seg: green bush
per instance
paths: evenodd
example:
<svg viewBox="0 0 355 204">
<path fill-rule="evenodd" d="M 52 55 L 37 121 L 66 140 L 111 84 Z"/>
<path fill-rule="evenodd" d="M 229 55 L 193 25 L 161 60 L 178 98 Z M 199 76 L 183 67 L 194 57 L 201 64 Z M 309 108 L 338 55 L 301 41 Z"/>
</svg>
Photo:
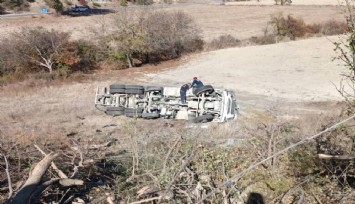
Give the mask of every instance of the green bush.
<svg viewBox="0 0 355 204">
<path fill-rule="evenodd" d="M 94 69 L 97 68 L 98 62 L 102 61 L 104 59 L 105 55 L 103 51 L 97 46 L 89 41 L 80 40 L 75 42 L 77 47 L 76 46 L 77 51 L 76 52 L 80 59 L 80 61 L 75 65 L 74 70 L 75 71 L 81 71 L 86 72 Z"/>
<path fill-rule="evenodd" d="M 56 73 L 55 71 L 56 78 L 67 78 L 71 73 L 72 72 L 71 67 L 65 64 L 58 64 L 57 66 Z"/>
<path fill-rule="evenodd" d="M 106 37 L 108 39 L 107 47 L 110 47 L 114 57 L 117 53 L 125 57 L 125 61 L 129 67 L 139 65 L 143 63 L 154 63 L 165 60 L 173 59 L 179 57 L 184 53 L 197 51 L 202 49 L 203 45 L 203 41 L 191 17 L 182 12 L 153 11 L 145 10 L 135 10 L 131 11 L 123 11 L 116 14 L 114 21 L 115 23 L 112 27 L 114 31 L 110 36 Z M 131 34 L 135 32 L 135 36 Z"/>
</svg>

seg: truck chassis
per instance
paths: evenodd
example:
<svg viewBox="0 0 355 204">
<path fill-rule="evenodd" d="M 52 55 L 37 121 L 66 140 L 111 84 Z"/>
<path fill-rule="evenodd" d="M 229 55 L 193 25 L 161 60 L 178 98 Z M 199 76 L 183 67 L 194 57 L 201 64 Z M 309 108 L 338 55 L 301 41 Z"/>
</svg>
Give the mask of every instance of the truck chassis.
<svg viewBox="0 0 355 204">
<path fill-rule="evenodd" d="M 183 119 L 195 122 L 223 122 L 236 119 L 239 113 L 239 104 L 237 103 L 235 95 L 233 91 L 219 89 L 215 89 L 209 85 L 187 90 L 186 104 L 180 104 L 180 88 L 176 87 L 145 86 L 135 85 L 113 84 L 108 87 L 100 88 L 98 86 L 95 97 L 95 105 L 99 110 L 103 110 L 106 114 L 114 116 L 124 115 L 128 117 L 141 117 L 147 119 L 155 119 L 159 118 L 172 119 Z"/>
</svg>

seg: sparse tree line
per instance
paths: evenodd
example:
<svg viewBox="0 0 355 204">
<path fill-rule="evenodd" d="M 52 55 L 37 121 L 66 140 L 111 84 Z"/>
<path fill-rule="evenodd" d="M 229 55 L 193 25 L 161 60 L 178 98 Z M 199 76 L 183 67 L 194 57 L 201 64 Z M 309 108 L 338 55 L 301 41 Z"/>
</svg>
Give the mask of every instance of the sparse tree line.
<svg viewBox="0 0 355 204">
<path fill-rule="evenodd" d="M 308 37 L 317 36 L 322 36 L 337 35 L 346 33 L 349 31 L 347 23 L 344 21 L 340 21 L 330 20 L 326 22 L 309 24 L 305 23 L 302 18 L 297 18 L 291 15 L 286 15 L 286 16 L 282 13 L 278 13 L 271 15 L 270 19 L 267 24 L 263 31 L 263 35 L 259 36 L 253 36 L 245 40 L 240 40 L 231 35 L 224 35 L 205 44 L 205 49 L 208 50 L 222 49 L 228 47 L 243 46 L 251 44 L 254 45 L 261 45 L 272 44 L 280 42 L 299 39 Z"/>
<path fill-rule="evenodd" d="M 42 27 L 25 27 L 18 31 L 10 34 L 0 41 L 0 83 L 26 78 L 31 75 L 41 78 L 53 79 L 66 77 L 75 72 L 82 72 L 87 73 L 100 67 L 101 63 L 110 64 L 117 69 L 139 66 L 148 63 L 155 63 L 180 57 L 183 53 L 195 52 L 203 49 L 208 50 L 222 49 L 227 47 L 244 46 L 250 44 L 271 44 L 285 40 L 293 40 L 314 35 L 330 35 L 346 33 L 348 29 L 346 22 L 329 21 L 322 24 L 306 24 L 301 18 L 295 18 L 290 15 L 286 17 L 281 13 L 272 16 L 265 29 L 263 36 L 254 36 L 243 41 L 237 39 L 230 35 L 225 35 L 205 44 L 196 24 L 190 16 L 182 12 L 171 12 L 142 9 L 123 9 L 112 17 L 96 23 L 97 29 L 92 30 L 95 36 L 93 40 L 70 40 L 70 33 L 46 29 Z"/>
<path fill-rule="evenodd" d="M 5 81 L 13 79 L 21 79 L 33 74 L 41 75 L 48 78 L 66 77 L 75 71 L 88 72 L 99 67 L 99 63 L 104 61 L 112 64 L 119 69 L 129 67 L 139 66 L 146 63 L 154 63 L 179 57 L 184 53 L 197 51 L 203 48 L 203 43 L 200 34 L 191 17 L 182 12 L 145 11 L 141 10 L 135 11 L 123 11 L 118 14 L 110 21 L 110 25 L 107 25 L 108 22 L 103 22 L 102 27 L 108 26 L 110 28 L 106 32 L 102 29 L 97 32 L 95 37 L 98 41 L 74 40 L 70 40 L 70 33 L 46 29 L 42 27 L 38 27 L 32 28 L 26 27 L 17 32 L 12 33 L 7 38 L 0 40 L 0 77 Z"/>
</svg>

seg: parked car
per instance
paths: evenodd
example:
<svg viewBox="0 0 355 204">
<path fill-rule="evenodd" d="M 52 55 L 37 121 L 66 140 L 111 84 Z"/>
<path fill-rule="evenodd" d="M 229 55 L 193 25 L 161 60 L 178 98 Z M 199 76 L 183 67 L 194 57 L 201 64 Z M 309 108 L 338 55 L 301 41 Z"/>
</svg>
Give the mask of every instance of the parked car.
<svg viewBox="0 0 355 204">
<path fill-rule="evenodd" d="M 88 15 L 91 13 L 92 9 L 90 7 L 86 6 L 77 6 L 73 7 L 63 13 L 65 14 L 73 16 Z"/>
</svg>

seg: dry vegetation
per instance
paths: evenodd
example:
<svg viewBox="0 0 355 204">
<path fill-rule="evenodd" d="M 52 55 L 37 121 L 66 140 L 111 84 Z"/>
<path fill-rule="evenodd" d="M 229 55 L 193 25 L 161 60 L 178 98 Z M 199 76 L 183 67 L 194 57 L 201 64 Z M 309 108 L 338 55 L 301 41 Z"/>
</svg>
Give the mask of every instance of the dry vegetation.
<svg viewBox="0 0 355 204">
<path fill-rule="evenodd" d="M 355 168 L 354 164 L 355 142 L 353 111 L 353 95 L 339 87 L 339 92 L 347 99 L 345 104 L 339 103 L 330 115 L 309 115 L 293 119 L 282 118 L 275 109 L 258 112 L 241 120 L 223 124 L 211 124 L 207 127 L 178 121 L 160 120 L 153 121 L 121 117 L 112 118 L 95 111 L 92 103 L 95 86 L 90 82 L 78 83 L 42 82 L 27 81 L 1 87 L 0 132 L 0 202 L 11 203 L 161 203 L 311 203 L 353 203 L 355 183 Z M 118 16 L 117 27 L 104 39 L 111 56 L 126 66 L 174 58 L 185 52 L 199 50 L 201 45 L 196 30 L 190 28 L 191 19 L 180 12 L 167 19 L 164 12 L 151 13 L 136 13 L 137 21 L 132 21 L 126 28 L 128 15 Z M 2 53 L 13 61 L 0 61 L 5 68 L 0 73 L 3 77 L 10 69 L 23 73 L 30 69 L 53 72 L 63 69 L 83 70 L 77 63 L 93 51 L 86 46 L 84 55 L 80 55 L 80 48 L 84 45 L 65 38 L 66 34 L 43 30 L 30 37 L 39 36 L 40 42 L 47 42 L 43 52 L 51 54 L 35 56 L 40 46 L 17 49 L 20 60 L 16 60 L 6 52 Z M 315 34 L 333 35 L 347 31 L 354 33 L 354 25 L 330 21 L 323 24 L 307 24 L 301 19 L 277 15 L 272 17 L 269 24 L 273 28 L 270 34 L 266 30 L 264 36 L 251 38 L 252 43 L 263 44 L 288 39 L 294 40 Z M 355 45 L 351 42 L 344 46 L 337 44 L 341 50 L 339 58 L 346 60 L 350 71 L 347 76 L 354 85 L 354 65 L 351 60 Z M 228 34 L 210 43 L 206 49 L 217 49 L 244 44 Z M 42 33 L 51 36 L 63 35 L 63 45 L 51 47 L 55 41 Z M 44 66 L 37 61 L 44 58 L 55 63 L 51 70 L 48 63 Z M 168 33 L 158 29 L 169 25 L 179 29 Z M 23 43 L 17 38 L 10 40 L 21 44 L 7 44 L 6 48 L 15 48 Z M 37 38 L 30 38 L 26 45 L 37 45 Z M 30 29 L 18 34 L 25 40 L 26 34 L 35 31 Z M 161 18 L 157 27 L 147 26 Z M 132 38 L 122 38 L 128 33 L 133 33 Z M 172 38 L 173 34 L 179 33 L 177 40 Z M 350 116 L 350 120 L 337 123 Z M 344 55 L 350 48 L 350 56 Z M 184 26 L 177 24 L 185 20 Z M 151 44 L 155 49 L 147 49 Z"/>
<path fill-rule="evenodd" d="M 221 202 L 240 203 L 246 202 L 250 193 L 262 195 L 265 203 L 290 203 L 302 200 L 307 203 L 317 203 L 318 199 L 325 203 L 348 203 L 352 195 L 351 187 L 354 179 L 354 166 L 346 160 L 319 160 L 318 154 L 337 155 L 353 155 L 353 134 L 351 130 L 352 122 L 344 124 L 315 141 L 294 148 L 279 156 L 271 159 L 249 171 L 245 169 L 306 138 L 339 120 L 339 115 L 324 117 L 319 121 L 311 117 L 306 120 L 277 120 L 273 111 L 271 115 L 263 113 L 256 118 L 251 118 L 243 122 L 237 121 L 224 124 L 212 124 L 206 129 L 184 122 L 160 120 L 150 121 L 138 119 L 101 117 L 104 121 L 95 124 L 93 120 L 99 119 L 92 112 L 76 110 L 76 105 L 66 108 L 67 118 L 57 118 L 57 121 L 72 121 L 72 126 L 61 126 L 61 131 L 51 128 L 55 121 L 45 121 L 49 127 L 45 130 L 45 124 L 38 124 L 31 128 L 42 127 L 41 134 L 33 134 L 32 130 L 16 129 L 20 124 L 1 131 L 1 140 L 2 154 L 7 158 L 14 188 L 23 182 L 23 174 L 27 175 L 43 157 L 33 144 L 36 144 L 46 152 L 61 153 L 54 161 L 61 170 L 72 179 L 83 181 L 85 186 L 70 187 L 57 184 L 49 188 L 40 197 L 40 202 L 46 203 L 53 202 L 63 203 L 81 199 L 91 203 L 102 203 L 109 199 L 117 203 L 133 203 L 140 200 L 167 202 L 195 203 L 209 195 L 204 202 L 211 203 Z M 6 198 L 8 193 L 6 174 L 2 174 L 2 199 Z M 10 114 L 2 119 L 11 122 L 25 120 L 25 116 Z M 60 177 L 52 167 L 43 177 L 43 181 Z M 42 117 L 51 118 L 46 114 L 41 113 Z M 5 164 L 2 160 L 2 167 L 5 171 Z M 52 111 L 64 111 L 60 109 Z M 36 124 L 35 120 L 30 124 Z M 74 174 L 76 167 L 78 171 Z M 118 125 L 117 120 L 121 121 Z"/>
</svg>

